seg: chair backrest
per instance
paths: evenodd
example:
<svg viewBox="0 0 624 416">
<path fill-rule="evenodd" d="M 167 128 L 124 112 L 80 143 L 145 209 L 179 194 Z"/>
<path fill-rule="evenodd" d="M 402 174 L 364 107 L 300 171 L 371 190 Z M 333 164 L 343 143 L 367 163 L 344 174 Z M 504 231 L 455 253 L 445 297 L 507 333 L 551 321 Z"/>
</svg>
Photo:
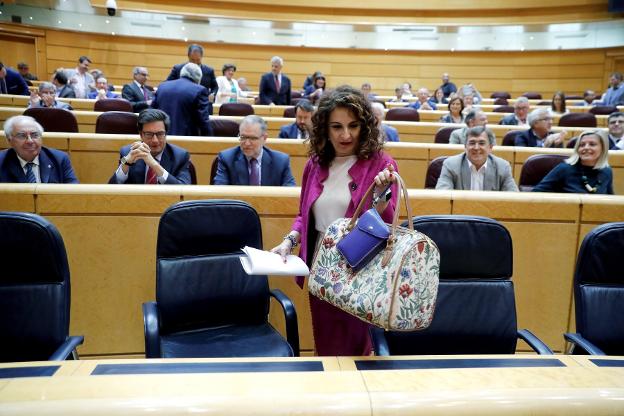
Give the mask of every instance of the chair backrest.
<svg viewBox="0 0 624 416">
<path fill-rule="evenodd" d="M 490 96 L 490 98 L 494 98 L 495 99 L 497 98 L 510 99 L 511 97 L 510 93 L 506 91 L 494 91 Z"/>
<path fill-rule="evenodd" d="M 214 185 L 214 181 L 217 173 L 218 167 L 218 157 L 215 157 L 212 162 L 211 166 L 210 181 L 210 185 Z"/>
<path fill-rule="evenodd" d="M 189 171 L 192 185 L 197 185 L 197 178 L 196 169 L 194 165 L 190 159 L 189 161 Z"/>
<path fill-rule="evenodd" d="M 295 118 L 296 116 L 296 108 L 293 106 L 291 106 L 284 109 L 283 116 L 285 118 Z"/>
<path fill-rule="evenodd" d="M 581 95 L 566 95 L 566 100 L 582 100 L 585 98 Z"/>
<path fill-rule="evenodd" d="M 575 136 L 570 139 L 566 145 L 566 148 L 574 148 L 576 143 L 578 139 L 578 136 Z"/>
<path fill-rule="evenodd" d="M 41 124 L 45 132 L 64 132 L 79 133 L 77 120 L 72 112 L 64 109 L 54 108 L 35 107 L 26 109 L 23 114 L 24 115 L 32 117 L 40 124 Z"/>
<path fill-rule="evenodd" d="M 212 118 L 208 121 L 210 123 L 215 137 L 237 137 L 239 133 L 239 125 L 236 121 L 224 119 L 216 119 Z"/>
<path fill-rule="evenodd" d="M 503 97 L 498 97 L 497 99 L 496 97 L 493 103 L 495 105 L 507 106 L 508 104 L 508 99 Z"/>
<path fill-rule="evenodd" d="M 436 133 L 434 138 L 434 142 L 436 143 L 447 144 L 449 143 L 450 136 L 453 131 L 459 128 L 457 127 L 441 127 Z"/>
<path fill-rule="evenodd" d="M 259 324 L 267 321 L 269 306 L 269 289 L 267 276 L 248 276 L 243 270 L 239 259 L 242 247 L 247 246 L 262 249 L 262 237 L 260 220 L 256 211 L 245 202 L 226 200 L 182 201 L 168 208 L 161 217 L 158 230 L 156 280 L 156 299 L 160 316 L 160 335 L 203 328 L 237 324 Z"/>
<path fill-rule="evenodd" d="M 439 177 L 441 173 L 442 167 L 444 160 L 449 156 L 439 156 L 432 160 L 429 165 L 426 172 L 425 185 L 425 189 L 435 189 Z"/>
<path fill-rule="evenodd" d="M 502 143 L 503 146 L 515 146 L 515 139 L 517 135 L 522 133 L 522 130 L 511 130 L 506 133 L 503 138 Z"/>
<path fill-rule="evenodd" d="M 101 114 L 97 117 L 95 131 L 96 133 L 105 134 L 137 134 L 138 130 L 137 122 L 138 114 L 129 112 L 115 111 L 109 111 Z"/>
<path fill-rule="evenodd" d="M 291 90 L 291 100 L 294 99 L 298 99 L 303 98 L 301 91 Z"/>
<path fill-rule="evenodd" d="M 619 110 L 616 106 L 593 106 L 591 107 L 590 107 L 588 112 L 595 115 L 608 115 Z"/>
<path fill-rule="evenodd" d="M 94 105 L 94 111 L 98 112 L 117 111 L 129 112 L 133 112 L 132 104 L 129 101 L 122 98 L 113 98 L 107 99 L 97 100 Z"/>
<path fill-rule="evenodd" d="M 576 327 L 577 332 L 609 355 L 624 355 L 624 269 L 622 265 L 622 253 L 624 253 L 624 221 L 599 225 L 587 234 L 579 250 L 574 277 L 574 284 Z"/>
<path fill-rule="evenodd" d="M 525 97 L 528 99 L 542 99 L 542 95 L 540 93 L 536 92 L 525 92 L 525 93 L 521 95 Z"/>
<path fill-rule="evenodd" d="M 500 105 L 500 106 L 493 109 L 493 112 L 508 113 L 514 113 L 514 108 L 513 106 L 505 105 Z"/>
<path fill-rule="evenodd" d="M 386 114 L 386 121 L 414 121 L 416 122 L 421 121 L 417 110 L 412 108 L 403 107 L 391 108 Z"/>
<path fill-rule="evenodd" d="M 551 106 L 551 101 L 545 100 L 543 101 L 541 101 L 536 104 L 538 106 Z"/>
<path fill-rule="evenodd" d="M 591 113 L 569 113 L 562 116 L 559 121 L 559 126 L 577 127 L 597 127 L 597 120 L 595 115 Z"/>
<path fill-rule="evenodd" d="M 0 335 L 2 345 L 0 349 L 0 362 L 47 360 L 52 354 L 68 337 L 70 316 L 70 273 L 63 239 L 55 226 L 45 219 L 35 214 L 12 212 L 0 212 L 0 279 Z"/>
<path fill-rule="evenodd" d="M 413 332 L 394 332 L 388 331 L 384 333 L 391 355 L 424 354 L 513 354 L 516 348 L 517 330 L 514 291 L 510 278 L 513 270 L 513 253 L 511 236 L 506 228 L 496 221 L 485 217 L 454 215 L 433 215 L 413 218 L 414 228 L 428 236 L 436 243 L 440 252 L 440 282 L 435 314 L 430 326 L 425 330 Z"/>
<path fill-rule="evenodd" d="M 565 160 L 568 156 L 564 155 L 550 154 L 538 154 L 534 155 L 531 155 L 523 164 L 520 176 L 519 185 L 520 191 L 531 191 L 552 169 Z"/>
<path fill-rule="evenodd" d="M 245 103 L 224 103 L 220 105 L 219 111 L 219 115 L 226 116 L 244 116 L 251 115 L 255 114 L 252 105 Z"/>
</svg>

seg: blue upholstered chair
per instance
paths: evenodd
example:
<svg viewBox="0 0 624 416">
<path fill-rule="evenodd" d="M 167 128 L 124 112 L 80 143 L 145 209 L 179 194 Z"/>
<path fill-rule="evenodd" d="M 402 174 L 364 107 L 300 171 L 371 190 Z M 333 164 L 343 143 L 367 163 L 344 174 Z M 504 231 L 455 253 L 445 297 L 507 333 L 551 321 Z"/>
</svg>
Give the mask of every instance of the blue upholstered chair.
<svg viewBox="0 0 624 416">
<path fill-rule="evenodd" d="M 622 255 L 624 251 L 624 222 L 617 222 L 604 224 L 596 227 L 587 234 L 579 250 L 574 278 L 574 295 L 575 301 L 576 333 L 568 333 L 564 335 L 567 340 L 573 343 L 575 353 L 584 352 L 594 355 L 624 355 L 624 268 L 622 264 Z"/>
<path fill-rule="evenodd" d="M 0 303 L 0 362 L 63 360 L 77 357 L 75 350 L 85 339 L 81 336 L 69 337 L 70 311 L 70 273 L 63 239 L 54 225 L 45 219 L 35 214 L 12 212 L 0 212 Z"/>
<path fill-rule="evenodd" d="M 371 330 L 376 355 L 475 354 L 511 354 L 515 352 L 518 337 L 524 340 L 539 354 L 552 354 L 551 350 L 528 330 L 517 330 L 517 324 L 513 284 L 511 280 L 513 265 L 513 253 L 511 236 L 506 228 L 497 221 L 485 217 L 454 215 L 433 215 L 413 218 L 414 228 L 430 237 L 438 246 L 441 258 L 439 291 L 433 321 L 427 329 L 415 332 L 398 332 L 384 331 L 378 328 Z"/>
<path fill-rule="evenodd" d="M 156 302 L 143 303 L 146 358 L 201 357 L 222 357 L 299 356 L 299 348 L 297 320 L 294 305 L 280 290 L 269 290 L 268 276 L 247 276 L 243 270 L 239 259 L 242 246 L 262 248 L 261 221 L 255 210 L 245 202 L 226 200 L 182 201 L 168 208 L 160 219 L 157 243 Z M 287 340 L 267 321 L 271 296 L 278 300 L 285 312 Z"/>
</svg>

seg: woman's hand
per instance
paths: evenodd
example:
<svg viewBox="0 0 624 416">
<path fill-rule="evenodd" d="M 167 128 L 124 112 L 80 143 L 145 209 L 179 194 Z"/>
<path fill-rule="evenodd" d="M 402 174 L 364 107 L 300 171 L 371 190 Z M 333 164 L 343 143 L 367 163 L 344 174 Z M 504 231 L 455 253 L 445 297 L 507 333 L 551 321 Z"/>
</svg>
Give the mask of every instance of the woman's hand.
<svg viewBox="0 0 624 416">
<path fill-rule="evenodd" d="M 386 189 L 389 184 L 397 182 L 397 177 L 392 173 L 396 171 L 395 170 L 394 166 L 388 163 L 388 166 L 382 171 L 377 174 L 374 179 L 375 183 L 374 193 L 373 197 L 377 196 Z M 380 214 L 385 210 L 389 201 L 382 198 L 383 199 L 379 200 L 376 206 L 377 210 Z"/>
<path fill-rule="evenodd" d="M 286 257 L 292 252 L 293 247 L 293 243 L 291 239 L 294 239 L 294 241 L 298 242 L 300 237 L 299 233 L 295 231 L 291 231 L 284 239 L 279 245 L 271 249 L 270 252 L 278 254 L 282 257 L 283 262 L 286 263 L 287 261 Z M 288 238 L 289 235 L 292 238 Z"/>
</svg>

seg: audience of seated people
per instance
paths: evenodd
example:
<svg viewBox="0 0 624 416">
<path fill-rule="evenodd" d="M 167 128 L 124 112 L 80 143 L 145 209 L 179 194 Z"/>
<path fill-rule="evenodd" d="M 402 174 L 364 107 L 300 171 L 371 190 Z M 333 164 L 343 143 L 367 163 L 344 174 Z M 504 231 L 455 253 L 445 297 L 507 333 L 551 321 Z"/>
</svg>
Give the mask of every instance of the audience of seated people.
<svg viewBox="0 0 624 416">
<path fill-rule="evenodd" d="M 498 125 L 515 125 L 524 126 L 528 125 L 527 118 L 528 113 L 530 106 L 528 99 L 525 97 L 518 97 L 514 104 L 514 113 L 505 116 L 499 121 Z"/>
<path fill-rule="evenodd" d="M 457 96 L 455 95 L 450 98 L 448 102 L 447 107 L 449 111 L 446 115 L 442 116 L 439 121 L 443 123 L 461 123 L 465 120 L 463 114 L 464 106 L 463 101 Z"/>
<path fill-rule="evenodd" d="M 119 166 L 108 182 L 114 184 L 191 184 L 191 177 L 189 168 L 190 156 L 189 152 L 182 148 L 167 142 L 167 132 L 170 126 L 169 116 L 163 111 L 155 109 L 147 109 L 138 114 L 137 124 L 140 140 L 121 148 Z"/>
<path fill-rule="evenodd" d="M 434 92 L 433 96 L 430 99 L 430 101 L 437 105 L 443 104 L 447 104 L 448 100 L 444 95 L 442 88 L 437 88 Z"/>
<path fill-rule="evenodd" d="M 87 98 L 92 99 L 100 100 L 102 99 L 119 98 L 119 95 L 110 91 L 109 89 L 108 82 L 106 78 L 101 76 L 96 79 L 96 90 L 89 93 Z"/>
<path fill-rule="evenodd" d="M 7 67 L 0 61 L 0 94 L 23 95 L 29 95 L 29 90 L 27 84 L 20 74 L 16 71 Z"/>
<path fill-rule="evenodd" d="M 404 90 L 403 90 L 402 86 L 399 86 L 395 88 L 395 97 L 392 98 L 388 101 L 393 102 L 408 102 L 408 100 L 403 97 Z"/>
<path fill-rule="evenodd" d="M 123 86 L 122 91 L 122 97 L 131 103 L 135 114 L 151 106 L 154 96 L 153 92 L 148 88 L 146 86 L 146 82 L 149 75 L 147 68 L 138 66 L 133 68 L 133 81 Z"/>
<path fill-rule="evenodd" d="M 314 112 L 314 107 L 307 99 L 302 99 L 295 105 L 295 122 L 281 127 L 277 138 L 309 139 L 312 130 L 312 116 Z"/>
<path fill-rule="evenodd" d="M 259 87 L 259 104 L 268 105 L 272 104 L 279 105 L 290 105 L 291 101 L 291 80 L 282 72 L 283 64 L 283 59 L 278 56 L 271 57 L 271 71 L 266 73 L 261 76 Z"/>
<path fill-rule="evenodd" d="M 490 130 L 483 126 L 478 126 L 469 129 L 466 135 L 465 152 L 461 154 L 449 157 L 444 161 L 441 173 L 435 189 L 445 189 L 491 191 L 519 191 L 513 178 L 510 164 L 505 160 L 491 154 L 495 143 L 495 136 Z"/>
<path fill-rule="evenodd" d="M 436 110 L 437 108 L 436 104 L 432 101 L 428 89 L 422 86 L 417 92 L 417 96 L 418 100 L 413 103 L 409 104 L 408 107 L 413 108 L 419 110 Z"/>
<path fill-rule="evenodd" d="M 239 98 L 248 96 L 244 91 L 242 91 L 237 81 L 233 76 L 237 69 L 236 65 L 229 63 L 225 63 L 222 68 L 222 75 L 216 78 L 218 88 L 215 99 L 215 104 L 228 103 L 237 102 Z"/>
<path fill-rule="evenodd" d="M 89 68 L 92 62 L 90 58 L 86 56 L 80 56 L 78 60 L 78 66 L 74 69 L 68 71 L 68 77 L 75 92 L 76 98 L 87 98 L 89 93 L 95 89 L 95 80 L 89 70 Z"/>
<path fill-rule="evenodd" d="M 515 137 L 515 146 L 534 147 L 562 147 L 567 136 L 567 132 L 564 130 L 558 133 L 551 133 L 552 123 L 553 119 L 549 108 L 542 107 L 531 111 L 527 117 L 530 128 L 523 131 Z"/>
<path fill-rule="evenodd" d="M 177 64 L 173 66 L 171 71 L 166 80 L 169 81 L 180 79 L 182 75 L 182 68 L 188 63 L 193 63 L 199 66 L 201 73 L 199 84 L 206 88 L 211 100 L 211 104 L 214 99 L 214 95 L 217 91 L 218 88 L 215 75 L 213 68 L 202 63 L 201 61 L 203 57 L 203 47 L 196 44 L 190 44 L 187 51 L 188 62 Z M 209 106 L 210 114 L 212 114 L 212 105 Z"/>
<path fill-rule="evenodd" d="M 76 94 L 71 84 L 70 83 L 65 70 L 63 68 L 59 68 L 54 72 L 51 83 L 52 82 L 56 88 L 56 93 L 57 97 L 62 98 L 76 98 Z"/>
<path fill-rule="evenodd" d="M 28 108 L 44 107 L 53 108 L 59 108 L 67 110 L 72 110 L 73 108 L 67 103 L 56 99 L 56 88 L 54 84 L 49 82 L 43 82 L 39 84 L 37 91 L 31 91 Z"/>
<path fill-rule="evenodd" d="M 24 62 L 19 62 L 17 65 L 17 69 L 19 73 L 25 81 L 26 82 L 28 86 L 33 86 L 33 85 L 32 81 L 36 81 L 38 80 L 37 76 L 31 73 L 30 73 L 28 64 Z"/>
<path fill-rule="evenodd" d="M 372 92 L 372 85 L 368 82 L 366 82 L 361 85 L 361 90 L 365 97 L 366 97 L 370 100 L 376 100 L 378 96 L 378 95 Z"/>
<path fill-rule="evenodd" d="M 609 81 L 610 85 L 608 89 L 602 95 L 601 99 L 593 102 L 592 105 L 598 105 L 613 106 L 624 105 L 624 85 L 623 76 L 621 72 L 615 72 L 610 75 L 610 79 Z"/>
<path fill-rule="evenodd" d="M 385 108 L 381 103 L 377 102 L 372 102 L 371 105 L 374 116 L 375 115 L 377 122 L 377 126 L 379 130 L 380 136 L 380 140 L 383 142 L 399 142 L 399 134 L 396 128 L 393 127 L 382 122 L 385 118 Z"/>
<path fill-rule="evenodd" d="M 485 113 L 479 110 L 470 110 L 466 115 L 464 119 L 466 126 L 460 129 L 457 129 L 452 132 L 449 138 L 449 144 L 466 144 L 467 134 L 468 130 L 472 128 L 477 126 L 481 126 L 485 127 L 488 121 L 487 116 Z"/>
<path fill-rule="evenodd" d="M 256 115 L 248 115 L 240 123 L 239 137 L 240 145 L 223 151 L 218 154 L 217 171 L 214 180 L 214 185 L 241 185 L 264 186 L 296 186 L 295 180 L 291 171 L 289 155 L 270 149 L 265 145 L 268 137 L 266 120 Z"/>
<path fill-rule="evenodd" d="M 479 105 L 483 102 L 483 98 L 480 93 L 472 83 L 468 83 L 461 87 L 457 92 L 461 99 L 467 96 L 472 96 L 472 102 L 469 104 L 475 106 Z M 466 102 L 465 101 L 465 106 L 468 106 Z"/>
<path fill-rule="evenodd" d="M 0 182 L 19 183 L 79 183 L 77 179 L 69 158 L 67 154 L 61 151 L 43 146 L 42 141 L 44 131 L 42 126 L 31 117 L 21 115 L 11 117 L 4 122 L 4 131 L 9 148 L 0 152 Z"/>
<path fill-rule="evenodd" d="M 411 90 L 413 88 L 412 87 L 411 83 L 407 82 L 406 82 L 402 84 L 402 91 L 403 89 L 402 97 L 404 100 L 408 100 L 414 96 Z"/>
<path fill-rule="evenodd" d="M 551 114 L 556 115 L 564 115 L 570 112 L 566 109 L 566 99 L 565 94 L 561 91 L 557 91 L 553 96 L 551 103 Z"/>
<path fill-rule="evenodd" d="M 452 82 L 450 82 L 450 78 L 448 73 L 444 73 L 442 76 L 442 83 L 439 88 L 443 90 L 444 97 L 448 99 L 450 95 L 456 93 L 457 89 L 456 85 Z"/>
</svg>

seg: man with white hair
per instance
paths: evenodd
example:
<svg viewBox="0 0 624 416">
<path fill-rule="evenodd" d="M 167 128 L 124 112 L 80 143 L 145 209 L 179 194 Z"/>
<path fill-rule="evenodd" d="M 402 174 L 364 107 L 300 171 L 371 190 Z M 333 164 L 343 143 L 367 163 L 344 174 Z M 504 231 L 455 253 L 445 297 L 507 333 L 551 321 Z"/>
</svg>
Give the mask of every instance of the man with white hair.
<svg viewBox="0 0 624 416">
<path fill-rule="evenodd" d="M 132 103 L 134 113 L 137 113 L 145 109 L 150 107 L 153 99 L 153 92 L 148 89 L 145 84 L 149 75 L 147 68 L 138 66 L 133 69 L 133 82 L 124 85 L 122 89 L 122 97 Z"/>
<path fill-rule="evenodd" d="M 371 105 L 372 109 L 377 121 L 377 126 L 380 132 L 380 137 L 383 142 L 399 142 L 399 134 L 397 129 L 382 122 L 385 118 L 385 108 L 381 103 L 377 102 L 372 102 Z"/>
<path fill-rule="evenodd" d="M 42 146 L 43 127 L 31 117 L 21 115 L 8 118 L 4 125 L 4 129 L 9 148 L 0 152 L 0 182 L 19 183 L 79 183 L 67 154 L 61 151 Z"/>
<path fill-rule="evenodd" d="M 271 58 L 271 72 L 263 74 L 260 80 L 259 91 L 259 98 L 260 104 L 267 105 L 291 105 L 291 82 L 289 78 L 282 73 L 283 59 L 277 55 Z"/>
<path fill-rule="evenodd" d="M 553 118 L 548 108 L 539 108 L 530 112 L 527 119 L 530 128 L 515 136 L 515 146 L 532 147 L 563 147 L 567 133 L 565 130 L 558 133 L 550 133 Z"/>
<path fill-rule="evenodd" d="M 73 108 L 68 104 L 64 102 L 56 100 L 56 88 L 54 84 L 49 82 L 42 82 L 38 87 L 38 91 L 31 92 L 28 108 L 46 107 L 51 108 L 59 108 L 67 110 L 72 110 Z"/>
<path fill-rule="evenodd" d="M 418 101 L 414 102 L 407 107 L 413 108 L 417 110 L 437 110 L 437 105 L 430 100 L 430 94 L 428 88 L 422 87 L 418 90 L 417 95 Z"/>
<path fill-rule="evenodd" d="M 159 86 L 152 104 L 153 108 L 162 110 L 169 115 L 171 121 L 168 134 L 172 135 L 195 136 L 212 136 L 212 129 L 209 123 L 210 105 L 208 89 L 199 84 L 202 74 L 200 67 L 196 64 L 188 62 L 181 70 L 179 79 L 163 82 Z"/>
<path fill-rule="evenodd" d="M 101 76 L 96 79 L 96 90 L 89 93 L 87 97 L 89 99 L 94 99 L 99 100 L 104 99 L 119 98 L 119 95 L 109 90 L 108 83 L 106 77 Z"/>
<path fill-rule="evenodd" d="M 502 118 L 499 122 L 500 125 L 528 125 L 527 120 L 527 116 L 530 105 L 528 99 L 525 97 L 520 97 L 515 100 L 514 106 L 514 113 L 506 116 Z"/>
</svg>

